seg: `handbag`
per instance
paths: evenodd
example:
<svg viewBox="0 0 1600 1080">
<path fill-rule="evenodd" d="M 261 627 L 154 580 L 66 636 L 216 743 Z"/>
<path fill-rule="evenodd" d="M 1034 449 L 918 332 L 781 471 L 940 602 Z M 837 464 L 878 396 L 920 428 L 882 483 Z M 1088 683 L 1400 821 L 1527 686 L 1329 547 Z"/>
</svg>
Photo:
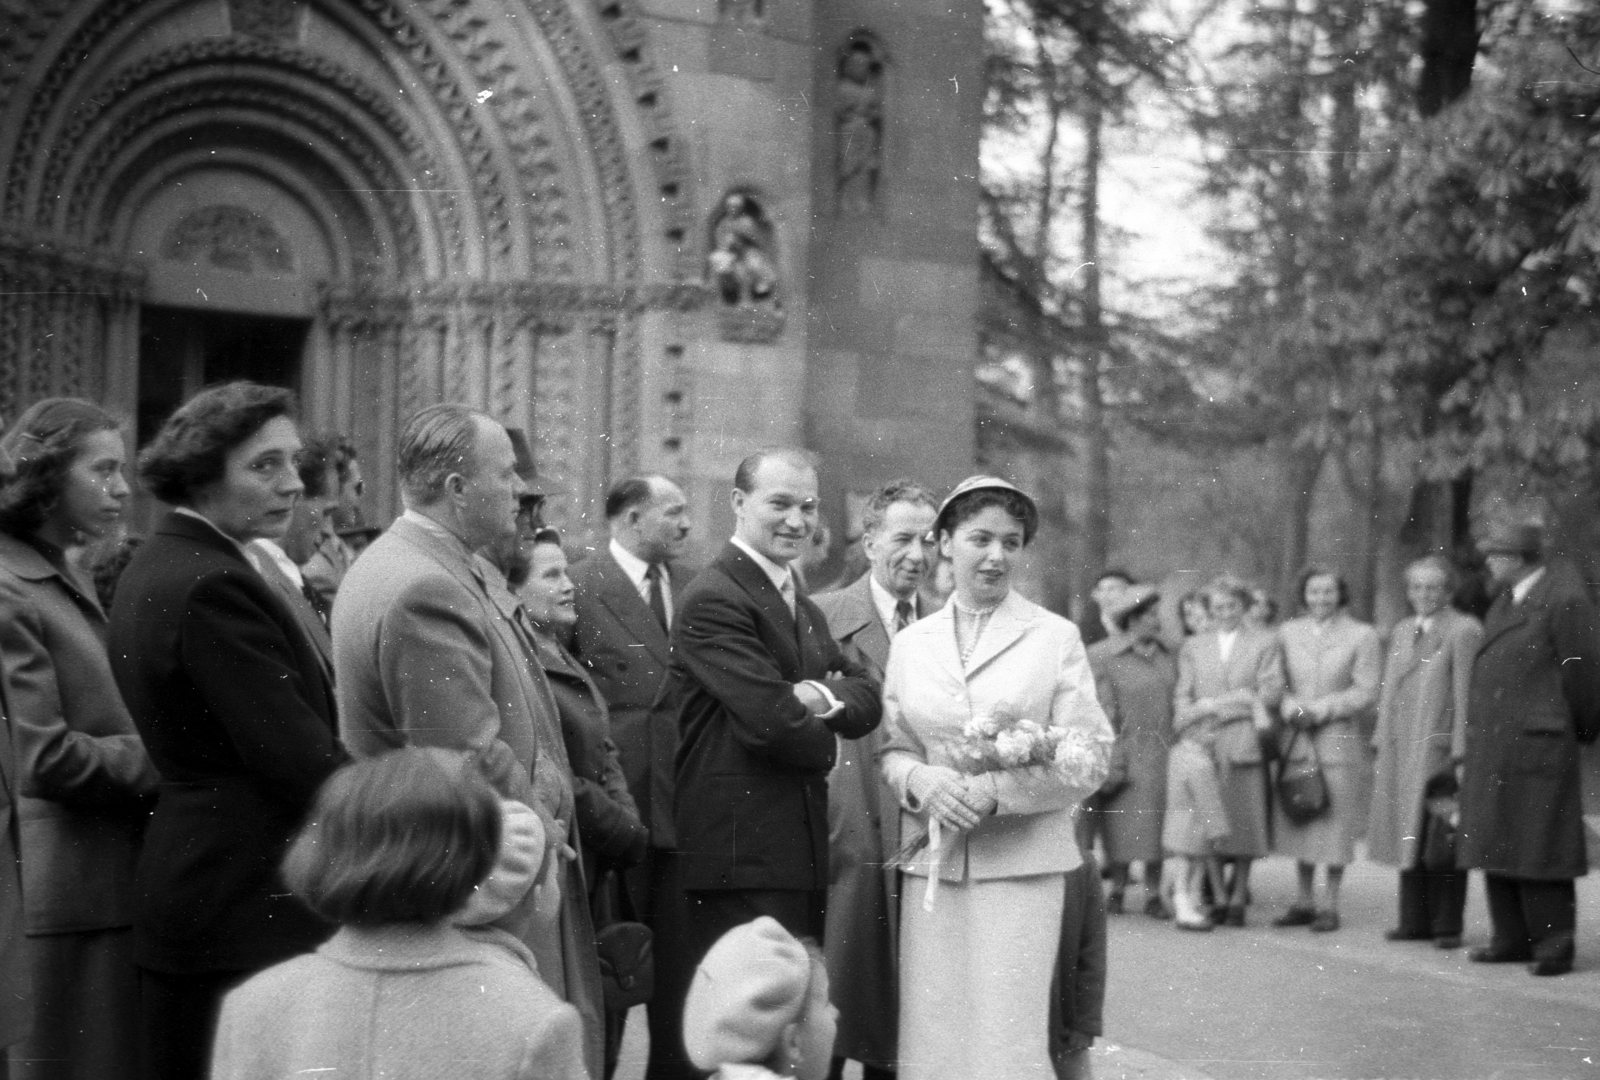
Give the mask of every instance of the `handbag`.
<svg viewBox="0 0 1600 1080">
<path fill-rule="evenodd" d="M 1095 793 L 1102 803 L 1113 799 L 1129 785 L 1130 780 L 1126 750 L 1120 738 L 1112 746 L 1109 759 L 1107 776 Z"/>
<path fill-rule="evenodd" d="M 1330 799 L 1329 792 L 1314 742 L 1304 729 L 1296 728 L 1285 747 L 1275 786 L 1280 805 L 1286 817 L 1295 824 L 1305 824 L 1317 818 L 1328 810 Z M 1294 753 L 1295 742 L 1305 736 L 1309 755 L 1297 758 Z"/>
<path fill-rule="evenodd" d="M 597 928 L 595 941 L 601 975 L 605 1008 L 609 1013 L 621 1013 L 652 1000 L 654 987 L 653 933 L 646 925 L 633 919 L 617 917 L 626 909 L 626 914 L 633 915 L 631 902 L 623 884 L 613 871 L 601 885 L 606 896 L 596 914 L 604 919 L 604 925 Z"/>
</svg>

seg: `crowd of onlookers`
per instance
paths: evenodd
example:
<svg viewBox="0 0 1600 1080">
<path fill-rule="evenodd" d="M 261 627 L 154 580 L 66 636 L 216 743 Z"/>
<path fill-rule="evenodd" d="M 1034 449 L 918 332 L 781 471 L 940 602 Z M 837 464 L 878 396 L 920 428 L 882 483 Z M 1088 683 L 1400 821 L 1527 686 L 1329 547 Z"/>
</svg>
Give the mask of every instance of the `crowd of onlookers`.
<svg viewBox="0 0 1600 1080">
<path fill-rule="evenodd" d="M 1277 852 L 1297 862 L 1298 897 L 1272 925 L 1338 931 L 1342 875 L 1363 835 L 1371 857 L 1399 869 L 1399 918 L 1388 937 L 1460 946 L 1467 869 L 1483 869 L 1494 937 L 1470 957 L 1561 975 L 1574 961 L 1575 877 L 1586 871 L 1576 747 L 1600 734 L 1600 656 L 1592 601 L 1531 525 L 1494 526 L 1479 542 L 1497 596 L 1483 622 L 1451 606 L 1456 570 L 1436 556 L 1407 567 L 1408 615 L 1383 637 L 1350 613 L 1346 582 L 1331 568 L 1306 570 L 1284 621 L 1265 594 L 1227 575 L 1175 600 L 1117 570 L 1102 575 L 1079 631 L 1010 592 L 1010 567 L 1039 525 L 1032 499 L 997 477 L 974 477 L 943 498 L 903 480 L 869 499 L 857 575 L 812 602 L 801 569 L 815 549 L 817 460 L 800 450 L 757 451 L 734 476 L 735 537 L 698 577 L 680 565 L 690 527 L 683 492 L 665 476 L 627 477 L 606 493 L 608 544 L 571 568 L 559 532 L 546 526 L 526 438 L 480 412 L 451 404 L 424 409 L 403 424 L 396 463 L 406 511 L 382 531 L 363 521 L 361 464 L 348 439 L 302 437 L 290 392 L 240 381 L 200 391 L 168 419 L 131 465 L 117 419 L 86 400 L 45 399 L 0 436 L 0 1008 L 1 1077 L 267 1078 L 358 1063 L 374 1075 L 610 1076 L 630 1005 L 650 999 L 651 1080 L 697 1076 L 705 1063 L 774 1063 L 817 1079 L 859 1059 L 871 1080 L 896 1073 L 897 980 L 909 956 L 956 997 L 920 1009 L 919 1047 L 948 1039 L 951 1009 L 987 1007 L 947 943 L 987 950 L 971 922 L 1043 911 L 1048 956 L 1024 967 L 1059 1075 L 1083 1075 L 1105 977 L 1093 853 L 1104 852 L 1107 912 L 1122 914 L 1137 876 L 1146 913 L 1192 932 L 1247 925 L 1252 861 Z M 1045 722 L 1114 740 L 1107 779 L 1083 804 L 1073 851 L 1071 783 L 962 775 L 935 744 L 970 720 L 980 689 L 1008 709 L 1035 690 Z M 959 836 L 954 864 L 899 859 L 908 821 Z M 167 509 L 141 541 L 123 538 L 130 472 Z M 995 842 L 987 817 L 1010 815 L 1013 842 Z M 926 877 L 925 907 L 900 885 Z M 636 927 L 654 932 L 648 963 Z"/>
<path fill-rule="evenodd" d="M 1494 940 L 1470 954 L 1475 962 L 1523 961 L 1538 975 L 1562 974 L 1572 967 L 1575 911 L 1572 878 L 1585 871 L 1577 748 L 1600 732 L 1600 691 L 1592 662 L 1597 630 L 1592 601 L 1570 566 L 1544 561 L 1542 531 L 1530 524 L 1497 524 L 1478 542 L 1495 599 L 1483 621 L 1453 606 L 1458 571 L 1441 556 L 1420 557 L 1404 571 L 1410 612 L 1386 636 L 1350 614 L 1348 584 L 1333 568 L 1311 567 L 1299 577 L 1294 617 L 1278 622 L 1274 603 L 1260 590 L 1227 575 L 1179 598 L 1174 608 L 1183 633 L 1176 642 L 1162 633 L 1160 592 L 1120 570 L 1107 571 L 1095 584 L 1096 622 L 1085 629 L 1102 702 L 1119 733 L 1113 776 L 1085 806 L 1083 839 L 1103 844 L 1109 880 L 1108 911 L 1122 913 L 1133 866 L 1142 868 L 1145 913 L 1195 932 L 1246 925 L 1252 860 L 1276 853 L 1297 862 L 1297 898 L 1271 925 L 1337 931 L 1342 874 L 1364 836 L 1369 858 L 1399 870 L 1398 918 L 1389 940 L 1430 940 L 1442 950 L 1461 946 L 1468 868 L 1484 868 Z"/>
</svg>

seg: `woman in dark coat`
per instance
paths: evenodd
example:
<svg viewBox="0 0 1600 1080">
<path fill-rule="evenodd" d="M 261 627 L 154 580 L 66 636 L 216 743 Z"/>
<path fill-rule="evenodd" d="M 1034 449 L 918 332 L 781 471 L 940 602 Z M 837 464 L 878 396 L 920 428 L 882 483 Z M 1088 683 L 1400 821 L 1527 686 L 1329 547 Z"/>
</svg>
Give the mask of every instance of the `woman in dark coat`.
<svg viewBox="0 0 1600 1080">
<path fill-rule="evenodd" d="M 1173 700 L 1177 681 L 1177 658 L 1161 639 L 1160 593 L 1148 585 L 1129 585 L 1106 612 L 1118 632 L 1087 649 L 1100 703 L 1118 736 L 1113 756 L 1113 776 L 1121 764 L 1121 786 L 1109 794 L 1098 794 L 1085 802 L 1085 812 L 1103 837 L 1111 876 L 1108 910 L 1121 914 L 1131 862 L 1144 862 L 1145 914 L 1162 919 L 1168 914 L 1160 893 L 1162 866 L 1162 828 L 1166 799 L 1167 752 L 1172 739 Z"/>
<path fill-rule="evenodd" d="M 275 589 L 253 568 L 242 547 L 252 539 L 282 537 L 302 488 L 295 461 L 301 445 L 293 417 L 294 396 L 284 390 L 240 382 L 206 389 L 179 408 L 140 456 L 140 478 L 153 495 L 178 507 L 161 520 L 121 576 L 111 616 L 110 647 L 117 682 L 163 780 L 138 870 L 139 902 L 135 917 L 142 1037 L 149 1080 L 199 1080 L 205 1073 L 210 1040 L 222 994 L 248 975 L 318 945 L 333 929 L 283 887 L 277 866 L 319 784 L 348 758 L 337 740 L 331 665 Z"/>
<path fill-rule="evenodd" d="M 115 534 L 130 490 L 122 475 L 127 450 L 115 419 L 90 402 L 60 398 L 39 401 L 0 440 L 0 455 L 12 463 L 0 473 L 0 669 L 15 754 L 27 969 L 37 998 L 32 1034 L 9 1049 L 11 1078 L 119 1078 L 137 1054 L 137 988 L 133 958 L 134 866 L 159 779 L 114 681 L 105 646 L 106 618 L 93 592 L 64 555 L 68 547 Z"/>
<path fill-rule="evenodd" d="M 607 704 L 582 664 L 564 647 L 576 623 L 575 588 L 567 572 L 567 562 L 556 529 L 539 528 L 524 551 L 526 570 L 517 565 L 509 576 L 532 620 L 538 657 L 557 703 L 562 733 L 573 776 L 575 814 L 592 918 L 597 930 L 610 921 L 621 896 L 619 881 L 610 871 L 626 869 L 643 861 L 649 838 L 629 789 L 610 731 Z M 616 1065 L 627 1014 L 608 1012 L 606 1019 L 606 1076 L 610 1076 Z"/>
</svg>

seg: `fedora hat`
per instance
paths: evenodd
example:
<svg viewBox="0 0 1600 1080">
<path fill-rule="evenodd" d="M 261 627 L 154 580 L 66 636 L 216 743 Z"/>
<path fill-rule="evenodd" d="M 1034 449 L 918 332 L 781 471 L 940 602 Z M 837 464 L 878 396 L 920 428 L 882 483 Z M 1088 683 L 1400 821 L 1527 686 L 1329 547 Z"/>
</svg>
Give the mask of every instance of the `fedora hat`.
<svg viewBox="0 0 1600 1080">
<path fill-rule="evenodd" d="M 1502 523 L 1491 524 L 1477 541 L 1478 550 L 1484 555 L 1499 554 L 1538 555 L 1542 549 L 1543 543 L 1542 529 L 1539 525 L 1528 523 Z"/>
<path fill-rule="evenodd" d="M 973 493 L 986 490 L 1005 491 L 1020 497 L 1025 504 L 1024 529 L 1024 543 L 1029 543 L 1037 531 L 1039 519 L 1038 511 L 1034 500 L 1014 484 L 995 476 L 977 475 L 963 480 L 948 494 L 939 507 L 933 527 L 933 532 L 936 537 L 948 527 L 947 520 L 954 505 L 962 498 Z"/>
<path fill-rule="evenodd" d="M 1126 587 L 1112 600 L 1106 606 L 1102 614 L 1113 624 L 1120 626 L 1123 619 L 1158 602 L 1160 598 L 1160 592 L 1154 585 L 1136 583 Z"/>
</svg>

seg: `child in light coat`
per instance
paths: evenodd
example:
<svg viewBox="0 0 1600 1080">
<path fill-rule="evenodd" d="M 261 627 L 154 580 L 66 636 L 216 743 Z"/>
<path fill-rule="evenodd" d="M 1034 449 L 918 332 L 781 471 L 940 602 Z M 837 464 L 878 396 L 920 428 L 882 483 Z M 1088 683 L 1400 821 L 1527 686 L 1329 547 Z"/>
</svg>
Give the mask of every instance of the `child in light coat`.
<svg viewBox="0 0 1600 1080">
<path fill-rule="evenodd" d="M 838 1013 L 829 999 L 828 977 L 820 949 L 795 938 L 773 918 L 764 916 L 730 930 L 710 950 L 697 968 L 684 1009 L 684 1044 L 694 1065 L 713 1072 L 712 1080 L 772 1080 L 779 1077 L 825 1080 L 830 1067 Z"/>
</svg>

